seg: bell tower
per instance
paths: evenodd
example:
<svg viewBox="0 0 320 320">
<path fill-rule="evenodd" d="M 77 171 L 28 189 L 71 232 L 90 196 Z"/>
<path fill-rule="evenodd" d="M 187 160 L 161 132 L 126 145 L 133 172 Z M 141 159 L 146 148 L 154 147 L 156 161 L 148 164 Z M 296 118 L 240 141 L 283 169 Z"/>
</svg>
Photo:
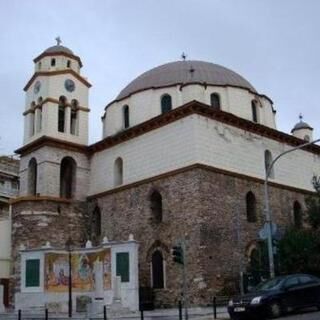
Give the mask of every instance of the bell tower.
<svg viewBox="0 0 320 320">
<path fill-rule="evenodd" d="M 42 137 L 49 137 L 78 144 L 87 145 L 88 141 L 88 93 L 91 86 L 89 82 L 80 74 L 82 63 L 80 57 L 76 55 L 68 48 L 61 45 L 61 39 L 56 37 L 57 44 L 47 49 L 34 59 L 34 74 L 28 82 L 24 89 L 26 93 L 26 104 L 24 114 L 24 146 Z"/>
</svg>

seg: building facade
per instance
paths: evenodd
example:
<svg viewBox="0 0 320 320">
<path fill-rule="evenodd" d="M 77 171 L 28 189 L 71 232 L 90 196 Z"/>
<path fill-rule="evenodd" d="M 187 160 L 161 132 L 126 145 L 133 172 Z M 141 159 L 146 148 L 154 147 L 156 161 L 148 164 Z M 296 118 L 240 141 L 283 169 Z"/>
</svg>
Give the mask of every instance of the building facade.
<svg viewBox="0 0 320 320">
<path fill-rule="evenodd" d="M 19 197 L 13 203 L 12 247 L 15 266 L 12 278 L 17 293 L 21 287 L 19 246 L 23 244 L 32 249 L 48 241 L 56 247 L 63 247 L 70 236 L 79 246 L 89 239 L 98 245 L 104 236 L 114 240 L 121 240 L 132 234 L 139 243 L 139 271 L 140 287 L 153 287 L 157 306 L 173 305 L 181 296 L 181 267 L 171 262 L 170 249 L 183 238 L 187 240 L 187 280 L 191 305 L 208 304 L 212 296 L 228 287 L 228 279 L 235 279 L 249 262 L 259 240 L 258 232 L 264 224 L 263 203 L 263 185 L 266 169 L 278 154 L 312 139 L 312 128 L 301 120 L 289 135 L 277 130 L 274 104 L 268 96 L 257 92 L 249 82 L 237 73 L 218 65 L 200 61 L 177 61 L 160 66 L 144 73 L 123 89 L 115 99 L 106 106 L 102 117 L 103 135 L 100 141 L 88 146 L 88 95 L 91 84 L 80 73 L 82 62 L 71 50 L 59 44 L 47 49 L 35 59 L 35 72 L 25 87 L 26 95 L 24 144 L 17 152 L 21 155 L 20 172 L 21 185 Z M 274 221 L 282 228 L 294 224 L 302 226 L 305 197 L 313 193 L 312 176 L 320 173 L 320 147 L 312 145 L 289 155 L 277 163 L 270 175 L 270 203 Z"/>
<path fill-rule="evenodd" d="M 0 283 L 3 287 L 4 294 L 3 295 L 3 301 L 0 301 L 0 304 L 9 305 L 9 281 L 11 273 L 11 208 L 9 202 L 18 196 L 19 182 L 19 161 L 16 157 L 10 156 L 0 156 Z"/>
</svg>

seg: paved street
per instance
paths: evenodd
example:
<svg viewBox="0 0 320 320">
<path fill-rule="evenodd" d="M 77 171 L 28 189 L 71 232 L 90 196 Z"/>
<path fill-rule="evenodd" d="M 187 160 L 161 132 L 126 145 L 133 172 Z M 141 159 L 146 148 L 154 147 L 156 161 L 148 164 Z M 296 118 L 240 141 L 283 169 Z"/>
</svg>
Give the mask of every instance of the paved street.
<svg viewBox="0 0 320 320">
<path fill-rule="evenodd" d="M 309 312 L 305 313 L 298 313 L 279 318 L 279 320 L 281 319 L 286 320 L 319 320 L 320 318 L 320 312 L 318 311 L 314 311 L 314 309 Z"/>
</svg>

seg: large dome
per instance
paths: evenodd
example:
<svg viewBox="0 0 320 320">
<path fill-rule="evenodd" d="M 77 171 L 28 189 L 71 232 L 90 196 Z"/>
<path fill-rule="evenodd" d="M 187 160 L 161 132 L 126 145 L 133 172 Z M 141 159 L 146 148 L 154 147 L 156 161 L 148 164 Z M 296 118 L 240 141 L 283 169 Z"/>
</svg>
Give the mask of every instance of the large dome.
<svg viewBox="0 0 320 320">
<path fill-rule="evenodd" d="M 235 72 L 222 66 L 207 62 L 186 60 L 188 61 L 178 61 L 165 64 L 152 69 L 142 74 L 126 86 L 116 98 L 118 100 L 126 97 L 136 92 L 153 88 L 158 88 L 175 85 L 193 83 L 198 83 L 210 85 L 225 86 L 233 86 L 247 89 L 255 93 L 256 91 L 254 87 L 244 78 Z"/>
</svg>

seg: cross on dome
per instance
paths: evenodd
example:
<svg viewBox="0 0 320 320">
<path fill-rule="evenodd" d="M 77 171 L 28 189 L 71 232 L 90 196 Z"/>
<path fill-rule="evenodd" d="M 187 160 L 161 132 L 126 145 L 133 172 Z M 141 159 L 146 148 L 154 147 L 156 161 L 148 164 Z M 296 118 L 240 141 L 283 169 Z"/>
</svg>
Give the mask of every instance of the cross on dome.
<svg viewBox="0 0 320 320">
<path fill-rule="evenodd" d="M 181 58 L 183 59 L 184 62 L 186 60 L 187 56 L 184 52 L 181 54 Z"/>
<path fill-rule="evenodd" d="M 303 118 L 303 116 L 301 112 L 299 115 L 300 122 L 302 122 Z"/>
<path fill-rule="evenodd" d="M 62 41 L 60 37 L 61 36 L 57 36 L 55 39 L 56 40 L 58 47 L 62 42 Z"/>
</svg>

